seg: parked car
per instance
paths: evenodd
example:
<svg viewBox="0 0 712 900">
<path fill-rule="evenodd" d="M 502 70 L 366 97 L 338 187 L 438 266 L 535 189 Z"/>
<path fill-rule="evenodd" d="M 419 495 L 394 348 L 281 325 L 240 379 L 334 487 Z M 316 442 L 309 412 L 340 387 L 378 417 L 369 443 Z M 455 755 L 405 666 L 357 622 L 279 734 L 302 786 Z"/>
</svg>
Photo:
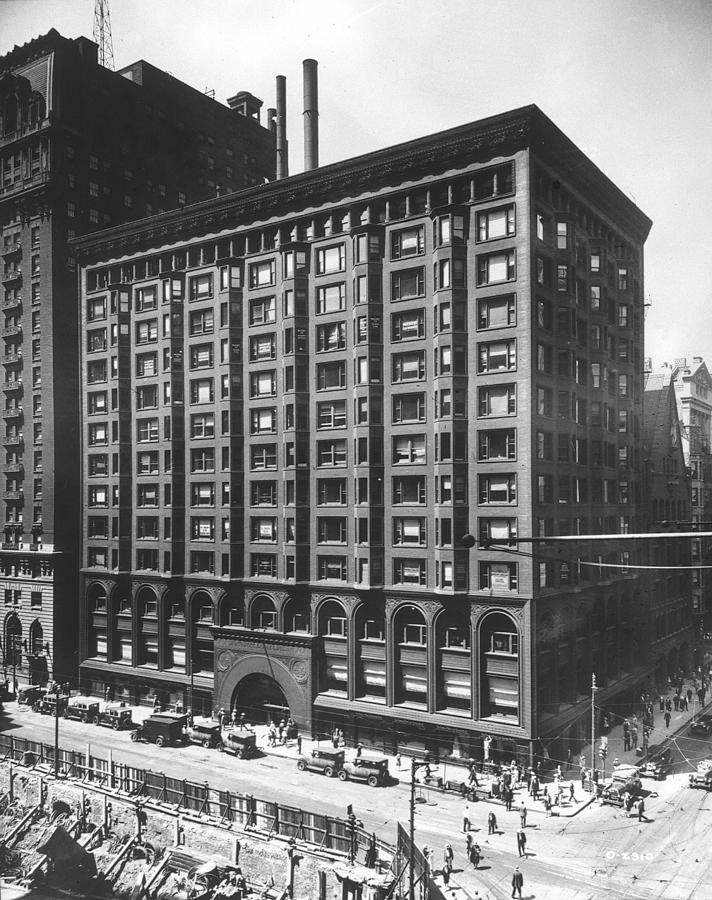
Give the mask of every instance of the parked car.
<svg viewBox="0 0 712 900">
<path fill-rule="evenodd" d="M 372 787 L 386 785 L 390 780 L 388 768 L 388 760 L 384 758 L 374 759 L 359 757 L 345 763 L 338 773 L 338 778 L 342 781 L 352 780 L 365 782 Z"/>
<path fill-rule="evenodd" d="M 119 702 L 112 702 L 105 705 L 104 709 L 100 711 L 94 724 L 110 727 L 114 730 L 122 730 L 134 727 L 131 708 L 125 706 Z"/>
<path fill-rule="evenodd" d="M 221 741 L 217 746 L 218 751 L 232 752 L 237 758 L 249 758 L 256 755 L 256 736 L 254 732 L 248 729 L 235 729 L 223 733 Z"/>
<path fill-rule="evenodd" d="M 62 714 L 63 718 L 68 719 L 76 719 L 84 723 L 88 722 L 95 724 L 98 720 L 100 708 L 100 702 L 90 697 L 80 696 L 74 696 L 69 699 L 64 707 Z"/>
<path fill-rule="evenodd" d="M 164 712 L 165 713 L 155 713 L 150 716 L 130 734 L 133 742 L 143 741 L 154 743 L 158 746 L 184 744 L 186 740 L 184 731 L 187 721 L 187 716 Z"/>
<path fill-rule="evenodd" d="M 706 759 L 699 762 L 695 773 L 689 774 L 689 786 L 693 788 L 700 788 L 708 791 L 712 790 L 712 759 Z"/>
<path fill-rule="evenodd" d="M 42 699 L 46 692 L 46 688 L 35 685 L 20 689 L 17 693 L 17 700 L 18 704 L 27 705 L 31 706 L 38 700 Z"/>
<path fill-rule="evenodd" d="M 344 750 L 320 749 L 313 749 L 310 754 L 304 754 L 300 756 L 297 765 L 298 769 L 302 771 L 310 770 L 319 772 L 329 777 L 336 776 L 343 766 L 345 755 Z"/>
<path fill-rule="evenodd" d="M 643 777 L 650 777 L 661 780 L 672 771 L 672 767 L 673 753 L 671 747 L 664 747 L 657 745 L 648 748 L 648 755 L 646 760 L 639 768 L 639 775 Z"/>
<path fill-rule="evenodd" d="M 32 706 L 33 711 L 45 715 L 55 716 L 56 715 L 63 715 L 68 699 L 66 696 L 58 696 L 55 694 L 44 694 L 41 699 L 36 700 Z"/>
<path fill-rule="evenodd" d="M 199 744 L 205 748 L 216 748 L 221 742 L 221 733 L 220 726 L 209 720 L 202 721 L 195 719 L 192 726 L 188 725 L 185 732 L 188 742 L 194 744 Z"/>
<path fill-rule="evenodd" d="M 704 714 L 694 718 L 690 724 L 689 731 L 690 734 L 700 734 L 708 736 L 712 733 L 712 714 Z"/>
</svg>

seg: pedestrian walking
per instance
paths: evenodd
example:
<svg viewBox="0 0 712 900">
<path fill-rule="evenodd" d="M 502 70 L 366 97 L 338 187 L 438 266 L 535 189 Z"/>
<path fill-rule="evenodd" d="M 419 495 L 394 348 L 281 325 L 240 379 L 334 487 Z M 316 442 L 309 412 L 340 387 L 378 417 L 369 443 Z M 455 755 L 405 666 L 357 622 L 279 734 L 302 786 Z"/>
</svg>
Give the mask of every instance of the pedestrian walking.
<svg viewBox="0 0 712 900">
<path fill-rule="evenodd" d="M 396 756 L 396 763 L 398 770 L 400 770 L 402 766 L 402 756 L 400 751 L 399 750 Z"/>
<path fill-rule="evenodd" d="M 527 815 L 527 809 L 525 804 L 522 799 L 519 810 L 520 817 L 520 821 L 522 829 L 526 827 Z"/>
<path fill-rule="evenodd" d="M 522 895 L 523 881 L 523 877 L 519 867 L 516 867 L 512 876 L 512 891 L 511 896 L 513 899 L 516 895 L 521 899 Z"/>
<path fill-rule="evenodd" d="M 488 815 L 488 835 L 496 834 L 497 829 L 497 824 L 496 817 L 493 811 L 490 811 Z"/>
<path fill-rule="evenodd" d="M 638 743 L 638 732 L 636 727 L 631 730 L 631 740 L 632 744 L 631 749 L 636 750 Z"/>
<path fill-rule="evenodd" d="M 667 728 L 669 728 L 670 720 L 671 720 L 671 716 L 670 712 L 666 710 L 664 716 L 666 727 Z"/>
<path fill-rule="evenodd" d="M 513 790 L 508 786 L 505 790 L 505 807 L 507 811 L 511 811 L 512 807 L 513 797 Z"/>
<path fill-rule="evenodd" d="M 552 801 L 548 794 L 544 797 L 544 801 L 546 817 L 550 817 L 551 815 Z"/>
<path fill-rule="evenodd" d="M 446 888 L 449 884 L 450 876 L 450 870 L 446 868 L 444 868 L 442 872 L 443 882 Z"/>
<path fill-rule="evenodd" d="M 574 782 L 572 781 L 570 782 L 569 791 L 569 798 L 570 802 L 578 802 L 575 797 Z"/>
<path fill-rule="evenodd" d="M 686 695 L 688 703 L 692 702 L 693 694 L 693 690 L 690 688 L 687 689 Z"/>
<path fill-rule="evenodd" d="M 224 708 L 221 707 L 218 712 L 218 719 L 219 729 L 222 733 L 225 717 L 225 713 Z"/>
<path fill-rule="evenodd" d="M 672 710 L 672 704 L 671 700 L 669 696 L 667 696 L 665 700 L 665 708 L 668 712 Z"/>
<path fill-rule="evenodd" d="M 675 711 L 679 711 L 679 707 L 680 697 L 678 693 L 676 693 L 673 698 L 673 702 L 675 710 Z"/>
<path fill-rule="evenodd" d="M 463 809 L 463 832 L 469 832 L 470 828 L 470 811 L 469 804 L 465 802 Z"/>
<path fill-rule="evenodd" d="M 539 780 L 535 775 L 532 780 L 531 791 L 532 796 L 535 801 L 539 800 L 538 799 L 539 789 L 540 785 Z"/>
<path fill-rule="evenodd" d="M 644 815 L 645 811 L 645 806 L 644 801 L 641 797 L 636 806 L 638 817 L 638 821 L 641 822 L 644 818 L 646 822 L 650 820 Z"/>
<path fill-rule="evenodd" d="M 472 835 L 469 831 L 466 836 L 466 847 L 465 849 L 466 855 L 469 859 L 473 843 L 473 839 Z"/>
<path fill-rule="evenodd" d="M 446 843 L 444 847 L 443 854 L 443 871 L 447 870 L 449 874 L 453 868 L 454 854 L 453 849 L 450 843 Z"/>
<path fill-rule="evenodd" d="M 356 757 L 357 759 L 361 757 L 363 748 L 363 746 L 359 741 L 356 746 Z"/>
<path fill-rule="evenodd" d="M 475 869 L 478 869 L 481 858 L 481 850 L 478 844 L 474 843 L 471 848 L 469 855 L 469 858 Z"/>
<path fill-rule="evenodd" d="M 522 830 L 517 831 L 517 842 L 518 852 L 520 857 L 526 857 L 526 833 Z"/>
<path fill-rule="evenodd" d="M 664 711 L 665 703 L 665 699 L 664 697 L 661 693 L 659 696 L 659 708 L 662 713 Z"/>
</svg>

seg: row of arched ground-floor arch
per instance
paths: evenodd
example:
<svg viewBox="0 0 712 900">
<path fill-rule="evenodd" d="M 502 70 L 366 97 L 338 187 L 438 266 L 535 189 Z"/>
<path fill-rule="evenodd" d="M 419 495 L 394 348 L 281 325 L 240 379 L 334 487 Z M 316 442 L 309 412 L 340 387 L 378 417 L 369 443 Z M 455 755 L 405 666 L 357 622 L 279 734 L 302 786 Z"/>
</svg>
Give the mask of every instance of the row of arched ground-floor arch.
<svg viewBox="0 0 712 900">
<path fill-rule="evenodd" d="M 2 677 L 9 686 L 14 679 L 19 684 L 44 684 L 48 679 L 49 645 L 45 640 L 44 630 L 39 618 L 32 619 L 26 629 L 17 613 L 12 611 L 5 616 L 2 629 Z"/>
<path fill-rule="evenodd" d="M 89 592 L 87 658 L 112 664 L 140 667 L 148 679 L 147 667 L 187 675 L 212 674 L 214 667 L 213 625 L 260 631 L 267 638 L 271 634 L 318 637 L 317 683 L 313 693 L 329 693 L 352 700 L 359 698 L 388 706 L 407 704 L 426 711 L 480 718 L 496 716 L 518 724 L 521 716 L 522 640 L 520 620 L 508 610 L 489 609 L 474 619 L 468 605 L 450 603 L 424 609 L 417 603 L 405 599 L 386 610 L 382 603 L 346 603 L 328 596 L 311 605 L 307 599 L 282 597 L 277 601 L 267 593 L 256 592 L 244 603 L 224 599 L 215 602 L 208 592 L 197 590 L 185 602 L 142 586 L 132 602 L 107 596 L 104 586 L 94 584 Z"/>
</svg>

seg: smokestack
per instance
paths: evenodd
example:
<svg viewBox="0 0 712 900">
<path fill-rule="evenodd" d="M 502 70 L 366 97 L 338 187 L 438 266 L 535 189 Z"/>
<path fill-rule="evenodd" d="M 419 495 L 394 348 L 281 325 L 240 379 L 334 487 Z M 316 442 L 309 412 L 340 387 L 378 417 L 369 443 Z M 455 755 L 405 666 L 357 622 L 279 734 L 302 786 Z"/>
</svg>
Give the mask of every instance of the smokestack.
<svg viewBox="0 0 712 900">
<path fill-rule="evenodd" d="M 288 161 L 288 144 L 286 134 L 286 77 L 279 74 L 276 79 L 276 176 L 278 180 L 288 177 L 289 172 Z"/>
<path fill-rule="evenodd" d="M 317 61 L 313 59 L 305 59 L 303 63 L 304 121 L 304 170 L 309 171 L 319 167 L 318 155 L 318 88 Z"/>
</svg>

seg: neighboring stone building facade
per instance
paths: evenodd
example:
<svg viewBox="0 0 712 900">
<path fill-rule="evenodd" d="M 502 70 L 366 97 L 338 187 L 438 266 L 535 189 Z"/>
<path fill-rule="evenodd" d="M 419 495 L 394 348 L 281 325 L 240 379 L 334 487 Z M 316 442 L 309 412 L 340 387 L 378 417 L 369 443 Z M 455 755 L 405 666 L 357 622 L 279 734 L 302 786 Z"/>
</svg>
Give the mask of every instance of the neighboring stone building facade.
<svg viewBox="0 0 712 900">
<path fill-rule="evenodd" d="M 87 690 L 109 683 L 134 702 L 154 694 L 204 709 L 237 705 L 256 717 L 292 713 L 302 725 L 324 735 L 338 725 L 350 739 L 404 749 L 427 747 L 440 754 L 478 754 L 487 733 L 499 752 L 527 759 L 542 745 L 586 738 L 592 671 L 598 676 L 602 706 L 638 689 L 650 673 L 644 632 L 649 600 L 639 570 L 621 570 L 628 553 L 618 541 L 510 547 L 510 537 L 632 532 L 642 524 L 643 245 L 651 223 L 536 107 L 527 107 L 455 129 L 76 241 L 81 268 L 83 521 L 81 666 Z"/>
<path fill-rule="evenodd" d="M 669 535 L 690 530 L 691 492 L 691 478 L 684 458 L 682 437 L 675 395 L 674 371 L 670 366 L 664 365 L 656 369 L 649 367 L 645 377 L 643 459 L 645 480 L 644 491 L 648 506 L 649 524 L 646 529 Z M 650 643 L 651 661 L 657 684 L 663 685 L 668 675 L 673 676 L 681 669 L 686 673 L 699 662 L 696 653 L 698 636 L 694 627 L 693 604 L 692 552 L 697 542 L 688 538 L 667 538 L 649 543 L 650 587 Z"/>
<path fill-rule="evenodd" d="M 694 357 L 691 361 L 686 358 L 676 359 L 673 364 L 673 373 L 678 410 L 681 426 L 684 456 L 691 475 L 692 502 L 691 507 L 691 523 L 702 531 L 712 531 L 712 378 L 702 357 Z M 699 641 L 712 633 L 712 577 L 709 569 L 701 568 L 693 572 L 693 607 Z M 708 566 L 712 564 L 712 539 L 700 538 L 692 543 L 692 560 Z"/>
<path fill-rule="evenodd" d="M 114 73 L 97 64 L 97 45 L 85 38 L 65 39 L 54 30 L 0 57 L 0 242 L 2 290 L 2 422 L 0 465 L 3 539 L 0 554 L 1 647 L 3 668 L 20 681 L 75 680 L 78 672 L 77 635 L 78 546 L 80 521 L 77 276 L 67 240 L 99 228 L 140 218 L 274 178 L 274 137 L 258 120 L 260 101 L 245 92 L 231 99 L 232 110 L 142 61 Z"/>
</svg>

